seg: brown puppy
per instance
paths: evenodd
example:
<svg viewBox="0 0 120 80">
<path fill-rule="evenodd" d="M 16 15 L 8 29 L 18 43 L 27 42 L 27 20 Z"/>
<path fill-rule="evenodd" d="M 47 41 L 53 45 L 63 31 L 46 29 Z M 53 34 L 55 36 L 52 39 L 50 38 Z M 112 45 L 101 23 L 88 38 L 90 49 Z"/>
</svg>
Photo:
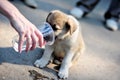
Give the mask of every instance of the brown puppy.
<svg viewBox="0 0 120 80">
<path fill-rule="evenodd" d="M 83 53 L 84 49 L 85 48 L 83 39 L 81 33 L 80 27 L 81 27 L 78 22 L 75 18 L 62 12 L 58 10 L 53 10 L 55 11 L 51 11 L 48 16 L 46 20 L 46 22 L 48 22 L 52 27 L 54 31 L 55 35 L 55 40 L 54 44 L 50 46 L 48 44 L 45 48 L 44 54 L 43 55 L 41 59 L 37 60 L 34 64 L 38 67 L 42 68 L 46 66 L 48 63 L 52 55 L 54 54 L 54 57 L 63 58 L 60 69 L 58 73 L 58 75 L 59 77 L 64 79 L 68 78 L 69 70 L 69 69 L 72 65 L 73 64 L 78 61 L 79 58 L 81 53 Z"/>
</svg>

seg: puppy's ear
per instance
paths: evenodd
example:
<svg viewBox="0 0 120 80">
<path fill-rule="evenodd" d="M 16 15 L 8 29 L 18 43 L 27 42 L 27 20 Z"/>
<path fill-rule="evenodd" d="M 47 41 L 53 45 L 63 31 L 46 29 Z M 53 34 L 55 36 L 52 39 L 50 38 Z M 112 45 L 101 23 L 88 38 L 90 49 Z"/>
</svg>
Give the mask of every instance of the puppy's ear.
<svg viewBox="0 0 120 80">
<path fill-rule="evenodd" d="M 69 33 L 72 34 L 76 29 L 77 28 L 75 23 L 74 20 L 73 20 L 70 18 L 67 19 L 69 20 L 65 23 L 66 27 L 67 30 L 71 32 Z"/>
<path fill-rule="evenodd" d="M 49 16 L 53 13 L 51 12 L 50 12 L 47 17 L 46 20 L 47 23 L 48 21 Z"/>
</svg>

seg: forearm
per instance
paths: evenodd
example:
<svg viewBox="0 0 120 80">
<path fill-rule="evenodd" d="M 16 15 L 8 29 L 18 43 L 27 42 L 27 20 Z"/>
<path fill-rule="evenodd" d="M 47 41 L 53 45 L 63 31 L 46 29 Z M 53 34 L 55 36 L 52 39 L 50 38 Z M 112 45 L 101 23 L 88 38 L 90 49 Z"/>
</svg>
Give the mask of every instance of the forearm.
<svg viewBox="0 0 120 80">
<path fill-rule="evenodd" d="M 18 18 L 18 14 L 20 17 L 23 17 L 16 7 L 9 2 L 10 1 L 4 0 L 0 0 L 0 12 L 4 15 L 10 20 L 15 19 L 17 15 Z"/>
</svg>

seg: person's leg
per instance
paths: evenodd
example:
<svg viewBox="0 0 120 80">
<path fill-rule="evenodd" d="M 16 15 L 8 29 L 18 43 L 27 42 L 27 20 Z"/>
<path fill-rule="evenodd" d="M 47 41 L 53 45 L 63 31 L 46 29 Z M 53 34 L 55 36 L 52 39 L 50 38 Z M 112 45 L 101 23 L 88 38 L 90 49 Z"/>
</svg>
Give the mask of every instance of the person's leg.
<svg viewBox="0 0 120 80">
<path fill-rule="evenodd" d="M 116 30 L 118 29 L 118 21 L 120 18 L 120 0 L 112 0 L 109 8 L 106 12 L 104 16 L 105 18 L 105 23 L 106 27 L 110 29 L 115 31 Z"/>
<path fill-rule="evenodd" d="M 70 12 L 74 17 L 79 18 L 83 17 L 87 14 L 91 12 L 93 10 L 100 0 L 81 0 L 77 2 L 75 8 L 73 8 Z"/>
</svg>

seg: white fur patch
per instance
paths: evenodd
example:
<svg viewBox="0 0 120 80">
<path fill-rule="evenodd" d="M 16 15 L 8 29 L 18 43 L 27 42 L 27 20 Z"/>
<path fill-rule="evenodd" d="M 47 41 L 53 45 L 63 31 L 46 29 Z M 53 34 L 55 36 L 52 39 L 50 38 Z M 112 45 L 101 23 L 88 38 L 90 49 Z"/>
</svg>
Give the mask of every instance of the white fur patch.
<svg viewBox="0 0 120 80">
<path fill-rule="evenodd" d="M 52 46 L 46 46 L 46 47 L 41 59 L 36 60 L 34 64 L 37 68 L 38 67 L 42 68 L 46 66 L 50 60 L 53 50 Z"/>
<path fill-rule="evenodd" d="M 41 58 L 41 59 L 35 61 L 34 65 L 37 67 L 43 68 L 44 67 L 48 64 L 48 62 L 45 58 Z"/>
</svg>

